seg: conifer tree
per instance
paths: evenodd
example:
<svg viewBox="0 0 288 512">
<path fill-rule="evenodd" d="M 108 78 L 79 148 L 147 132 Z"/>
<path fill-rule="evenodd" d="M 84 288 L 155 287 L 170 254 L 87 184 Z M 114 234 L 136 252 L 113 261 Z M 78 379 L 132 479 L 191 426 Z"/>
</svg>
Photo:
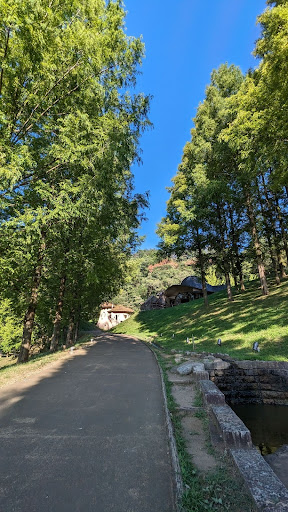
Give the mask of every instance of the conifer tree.
<svg viewBox="0 0 288 512">
<path fill-rule="evenodd" d="M 148 123 L 147 118 L 149 99 L 141 94 L 131 94 L 144 50 L 143 44 L 139 39 L 128 37 L 124 29 L 125 12 L 121 1 L 88 0 L 84 2 L 15 0 L 4 0 L 0 6 L 0 45 L 1 59 L 0 80 L 0 138 L 1 152 L 0 169 L 2 225 L 8 224 L 23 232 L 27 240 L 34 238 L 34 247 L 31 256 L 30 275 L 25 283 L 26 311 L 24 320 L 23 341 L 19 357 L 21 363 L 28 359 L 34 323 L 43 277 L 53 283 L 58 280 L 58 305 L 55 312 L 53 345 L 56 343 L 60 311 L 64 306 L 64 285 L 69 287 L 69 277 L 60 272 L 61 294 L 57 275 L 53 280 L 53 269 L 61 269 L 61 263 L 53 261 L 53 253 L 59 254 L 56 248 L 60 236 L 65 235 L 65 225 L 72 226 L 78 218 L 81 223 L 94 227 L 88 232 L 102 242 L 97 247 L 99 258 L 105 243 L 126 250 L 132 244 L 138 220 L 138 207 L 145 203 L 145 198 L 133 197 L 133 177 L 130 170 L 132 162 L 138 158 L 137 149 L 140 134 Z M 80 261 L 83 250 L 83 244 L 73 248 L 73 239 L 68 252 L 75 251 L 75 260 Z M 107 241 L 103 235 L 108 229 L 111 233 Z M 77 316 L 82 311 L 77 303 Z"/>
</svg>

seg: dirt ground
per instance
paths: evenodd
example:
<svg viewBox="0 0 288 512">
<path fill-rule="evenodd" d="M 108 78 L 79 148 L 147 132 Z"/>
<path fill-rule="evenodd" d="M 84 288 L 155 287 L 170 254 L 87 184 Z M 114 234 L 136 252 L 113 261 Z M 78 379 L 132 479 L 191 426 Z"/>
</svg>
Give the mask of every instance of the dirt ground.
<svg viewBox="0 0 288 512">
<path fill-rule="evenodd" d="M 173 383 L 172 392 L 174 399 L 178 405 L 183 431 L 183 436 L 186 442 L 186 447 L 193 460 L 193 464 L 197 467 L 199 471 L 205 473 L 212 470 L 215 470 L 218 464 L 215 458 L 212 454 L 207 439 L 207 434 L 201 416 L 202 407 L 195 406 L 196 390 L 195 385 L 188 376 L 186 377 L 181 377 L 172 373 L 168 372 L 168 379 Z"/>
</svg>

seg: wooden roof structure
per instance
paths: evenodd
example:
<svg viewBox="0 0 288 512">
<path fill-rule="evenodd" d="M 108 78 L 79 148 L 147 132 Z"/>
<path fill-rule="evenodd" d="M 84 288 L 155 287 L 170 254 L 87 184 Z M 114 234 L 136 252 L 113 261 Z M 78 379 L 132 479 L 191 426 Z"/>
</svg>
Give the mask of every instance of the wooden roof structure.
<svg viewBox="0 0 288 512">
<path fill-rule="evenodd" d="M 194 288 L 189 286 L 177 285 L 172 285 L 165 290 L 165 296 L 171 299 L 175 299 L 179 293 L 180 294 L 190 293 L 190 294 L 202 292 L 198 288 Z"/>
<path fill-rule="evenodd" d="M 202 283 L 200 279 L 196 276 L 188 276 L 181 282 L 181 286 L 186 286 L 194 288 L 198 290 L 202 291 Z M 206 283 L 206 289 L 208 294 L 217 292 L 226 289 L 226 285 L 217 286 L 213 286 Z"/>
<path fill-rule="evenodd" d="M 107 302 L 101 304 L 101 309 L 106 309 L 110 312 L 119 313 L 124 313 L 131 314 L 135 311 L 130 308 L 122 305 L 115 305 L 112 303 Z"/>
</svg>

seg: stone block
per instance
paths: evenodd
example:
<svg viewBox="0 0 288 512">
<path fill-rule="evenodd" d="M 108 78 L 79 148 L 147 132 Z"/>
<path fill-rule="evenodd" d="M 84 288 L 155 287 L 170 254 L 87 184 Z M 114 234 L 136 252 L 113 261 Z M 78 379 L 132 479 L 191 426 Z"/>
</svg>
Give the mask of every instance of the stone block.
<svg viewBox="0 0 288 512">
<path fill-rule="evenodd" d="M 288 400 L 288 362 L 266 361 L 234 361 L 231 366 L 225 369 L 222 368 L 223 363 L 227 365 L 227 362 L 222 360 L 220 355 L 213 360 L 207 357 L 204 359 L 205 368 L 209 368 L 210 379 L 218 385 L 222 392 L 227 396 L 229 401 L 240 403 L 241 401 L 245 403 L 282 403 Z"/>
<path fill-rule="evenodd" d="M 283 395 L 276 390 L 263 390 L 262 393 L 262 398 L 266 400 L 271 399 L 269 400 L 273 400 L 282 399 Z"/>
<path fill-rule="evenodd" d="M 242 384 L 243 383 L 248 382 L 246 383 L 251 383 L 255 382 L 255 377 L 252 375 L 247 375 L 245 378 L 241 379 Z M 237 381 L 238 383 L 240 379 L 237 379 Z"/>
<path fill-rule="evenodd" d="M 252 450 L 232 449 L 230 452 L 233 460 L 251 494 L 257 509 L 262 512 L 288 512 L 288 491 L 261 455 L 260 455 L 254 447 Z"/>
<path fill-rule="evenodd" d="M 261 383 L 261 389 L 262 393 L 264 391 L 273 391 L 274 388 L 272 384 L 270 383 Z"/>
<path fill-rule="evenodd" d="M 255 372 L 254 373 L 254 369 L 246 369 L 245 371 L 245 375 L 250 376 L 254 376 Z"/>
<path fill-rule="evenodd" d="M 209 373 L 207 371 L 203 371 L 195 370 L 197 371 L 193 371 L 193 375 L 196 381 L 209 380 Z"/>
<path fill-rule="evenodd" d="M 178 365 L 177 372 L 181 375 L 187 375 L 193 372 L 197 371 L 199 372 L 204 371 L 204 364 L 193 361 L 188 361 L 179 366 Z"/>
<path fill-rule="evenodd" d="M 215 370 L 215 375 L 219 378 L 221 378 L 224 374 L 223 370 Z"/>
<path fill-rule="evenodd" d="M 208 370 L 225 370 L 227 369 L 232 365 L 228 362 L 224 361 L 221 359 L 215 359 L 210 361 L 207 359 L 204 360 L 205 369 Z"/>
<path fill-rule="evenodd" d="M 205 357 L 203 360 L 203 364 L 205 365 L 205 364 L 213 362 L 215 359 L 215 357 L 213 356 L 207 356 L 209 357 Z"/>
<path fill-rule="evenodd" d="M 246 449 L 252 447 L 251 433 L 241 420 L 228 405 L 217 405 L 211 407 L 212 415 L 223 439 L 224 443 L 227 448 L 244 448 Z"/>
<path fill-rule="evenodd" d="M 261 387 L 260 384 L 254 381 L 255 382 L 250 382 L 245 385 L 244 389 L 249 392 L 251 391 L 255 392 L 259 392 L 261 391 Z"/>
<path fill-rule="evenodd" d="M 244 370 L 253 370 L 255 366 L 254 363 L 254 361 L 247 361 L 243 360 L 245 361 L 237 361 L 237 367 Z"/>
<path fill-rule="evenodd" d="M 288 398 L 284 399 L 286 400 L 276 397 L 278 398 L 273 401 L 273 404 L 278 405 L 280 405 L 287 406 Z M 271 404 L 271 400 L 265 400 L 264 398 L 263 403 Z"/>
<path fill-rule="evenodd" d="M 261 393 L 259 389 L 254 390 L 250 390 L 245 387 L 244 389 L 239 390 L 239 395 L 242 400 L 244 400 L 244 402 L 249 403 L 249 399 L 254 397 L 261 398 Z"/>
<path fill-rule="evenodd" d="M 210 405 L 217 405 L 215 404 L 221 405 L 219 404 L 225 405 L 225 396 L 218 388 L 214 383 L 209 380 L 201 380 L 199 384 L 199 387 L 205 404 L 209 406 Z"/>
</svg>

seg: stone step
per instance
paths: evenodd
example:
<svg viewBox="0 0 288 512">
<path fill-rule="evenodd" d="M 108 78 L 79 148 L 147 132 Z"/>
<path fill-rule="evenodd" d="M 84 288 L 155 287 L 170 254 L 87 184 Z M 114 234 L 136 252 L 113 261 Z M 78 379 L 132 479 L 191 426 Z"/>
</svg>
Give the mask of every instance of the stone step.
<svg viewBox="0 0 288 512">
<path fill-rule="evenodd" d="M 203 407 L 192 407 L 194 406 L 188 407 L 180 406 L 175 408 L 177 409 L 175 410 L 182 412 L 189 412 L 193 413 L 201 411 L 203 411 Z"/>
</svg>

